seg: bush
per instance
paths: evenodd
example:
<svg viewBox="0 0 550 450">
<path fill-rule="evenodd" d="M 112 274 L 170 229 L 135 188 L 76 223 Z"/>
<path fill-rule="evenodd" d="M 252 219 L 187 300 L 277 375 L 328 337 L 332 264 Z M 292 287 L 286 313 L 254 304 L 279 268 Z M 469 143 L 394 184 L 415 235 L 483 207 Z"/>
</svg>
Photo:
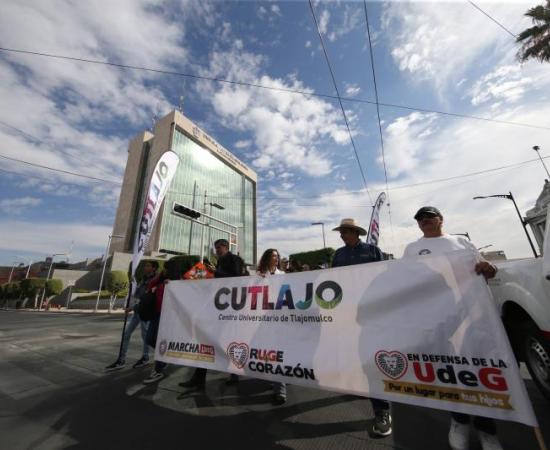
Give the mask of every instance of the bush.
<svg viewBox="0 0 550 450">
<path fill-rule="evenodd" d="M 46 282 L 46 295 L 48 296 L 57 295 L 61 293 L 63 289 L 63 284 L 61 280 L 59 279 L 51 279 Z"/>
<path fill-rule="evenodd" d="M 129 286 L 128 277 L 127 273 L 120 271 L 113 271 L 108 274 L 107 289 L 113 296 L 120 296 L 121 293 L 126 290 L 127 291 Z"/>
<path fill-rule="evenodd" d="M 140 283 L 143 277 L 144 273 L 144 266 L 146 262 L 156 261 L 159 265 L 157 272 L 158 273 L 160 273 L 163 269 L 165 264 L 165 260 L 147 259 L 142 259 L 138 265 L 138 266 L 134 275 L 138 284 Z"/>
<path fill-rule="evenodd" d="M 46 280 L 43 278 L 27 278 L 22 280 L 21 281 L 21 292 L 24 297 L 32 298 L 44 288 L 46 284 Z"/>
<path fill-rule="evenodd" d="M 312 270 L 313 269 L 322 264 L 331 263 L 335 250 L 329 247 L 329 248 L 311 251 L 292 254 L 289 256 L 289 260 L 293 260 L 298 262 L 300 266 L 304 264 L 308 264 Z"/>
<path fill-rule="evenodd" d="M 21 287 L 20 282 L 12 282 L 7 284 L 6 284 L 4 288 L 5 290 L 7 300 L 8 299 L 13 299 L 19 297 L 21 294 Z"/>
</svg>

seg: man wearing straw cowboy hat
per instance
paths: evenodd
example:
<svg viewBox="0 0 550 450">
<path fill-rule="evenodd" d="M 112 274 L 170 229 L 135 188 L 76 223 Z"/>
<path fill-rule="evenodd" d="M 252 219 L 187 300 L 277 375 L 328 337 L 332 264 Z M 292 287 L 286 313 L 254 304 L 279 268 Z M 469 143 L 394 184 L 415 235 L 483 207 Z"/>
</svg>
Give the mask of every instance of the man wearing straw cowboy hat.
<svg viewBox="0 0 550 450">
<path fill-rule="evenodd" d="M 339 231 L 345 246 L 336 250 L 332 262 L 332 267 L 337 267 L 381 261 L 383 260 L 383 255 L 381 250 L 377 246 L 361 241 L 360 236 L 364 236 L 368 233 L 363 227 L 359 226 L 356 220 L 352 218 L 344 218 L 338 227 L 334 228 L 333 231 Z M 392 432 L 390 406 L 389 402 L 378 399 L 371 399 L 371 401 L 375 415 L 374 425 L 372 430 L 375 435 L 382 436 L 389 436 Z"/>
</svg>

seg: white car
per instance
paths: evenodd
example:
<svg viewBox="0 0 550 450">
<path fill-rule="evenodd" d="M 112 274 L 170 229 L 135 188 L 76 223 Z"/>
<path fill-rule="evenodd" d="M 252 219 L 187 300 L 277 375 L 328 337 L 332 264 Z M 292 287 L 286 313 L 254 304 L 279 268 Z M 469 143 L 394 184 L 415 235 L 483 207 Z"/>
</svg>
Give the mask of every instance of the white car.
<svg viewBox="0 0 550 450">
<path fill-rule="evenodd" d="M 498 272 L 495 278 L 489 281 L 489 285 L 501 313 L 502 319 L 517 358 L 525 363 L 534 381 L 545 397 L 550 401 L 550 235 L 550 226 L 546 226 L 542 257 L 496 262 Z M 550 211 L 549 207 L 546 224 L 550 223 Z"/>
</svg>

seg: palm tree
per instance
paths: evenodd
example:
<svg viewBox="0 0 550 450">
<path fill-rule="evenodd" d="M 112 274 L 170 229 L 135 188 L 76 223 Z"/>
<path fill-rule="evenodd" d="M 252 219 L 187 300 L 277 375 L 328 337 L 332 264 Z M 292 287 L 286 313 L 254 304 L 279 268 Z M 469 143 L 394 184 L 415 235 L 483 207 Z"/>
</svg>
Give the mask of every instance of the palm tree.
<svg viewBox="0 0 550 450">
<path fill-rule="evenodd" d="M 517 42 L 522 42 L 522 46 L 517 55 L 519 60 L 523 62 L 531 58 L 539 59 L 541 62 L 550 61 L 550 0 L 546 0 L 546 5 L 540 5 L 528 10 L 525 15 L 531 17 L 534 26 L 523 31 L 517 38 Z"/>
</svg>

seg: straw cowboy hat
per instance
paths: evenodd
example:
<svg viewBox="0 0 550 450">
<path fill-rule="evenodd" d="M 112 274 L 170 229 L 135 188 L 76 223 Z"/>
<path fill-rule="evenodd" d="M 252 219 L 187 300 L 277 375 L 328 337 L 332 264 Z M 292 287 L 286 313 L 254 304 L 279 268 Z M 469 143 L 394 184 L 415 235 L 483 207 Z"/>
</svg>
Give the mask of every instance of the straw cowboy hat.
<svg viewBox="0 0 550 450">
<path fill-rule="evenodd" d="M 367 231 L 363 228 L 359 226 L 356 220 L 352 218 L 343 218 L 339 226 L 333 229 L 333 231 L 339 231 L 344 228 L 357 230 L 361 236 L 367 235 Z"/>
</svg>

